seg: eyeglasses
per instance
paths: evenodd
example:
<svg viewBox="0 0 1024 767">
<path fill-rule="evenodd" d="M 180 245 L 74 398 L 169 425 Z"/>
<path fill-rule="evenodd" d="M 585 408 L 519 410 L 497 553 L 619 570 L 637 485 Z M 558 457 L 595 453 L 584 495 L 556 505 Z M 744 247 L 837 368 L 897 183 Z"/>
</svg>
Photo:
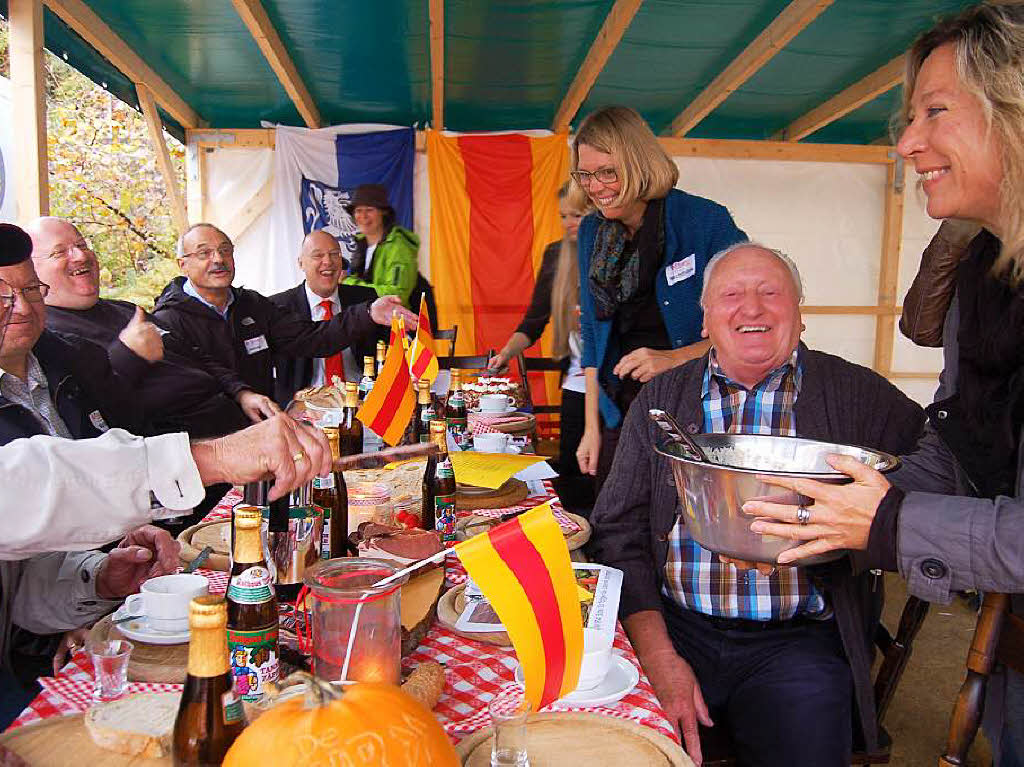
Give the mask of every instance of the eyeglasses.
<svg viewBox="0 0 1024 767">
<path fill-rule="evenodd" d="M 41 303 L 48 293 L 50 288 L 47 284 L 43 283 L 32 284 L 21 288 L 15 288 L 4 281 L 0 279 L 0 306 L 7 307 L 13 306 L 16 295 L 20 294 L 25 301 L 32 303 Z"/>
<path fill-rule="evenodd" d="M 616 168 L 608 166 L 592 172 L 576 170 L 570 173 L 571 177 L 582 187 L 588 188 L 594 180 L 603 185 L 612 184 L 619 180 Z"/>
<path fill-rule="evenodd" d="M 207 247 L 201 248 L 191 253 L 182 254 L 185 257 L 193 257 L 202 262 L 209 261 L 215 253 L 225 258 L 229 258 L 233 257 L 234 247 L 231 243 L 225 243 L 215 248 Z"/>
<path fill-rule="evenodd" d="M 56 260 L 63 260 L 67 258 L 71 255 L 72 250 L 77 250 L 82 253 L 91 253 L 93 252 L 88 242 L 84 239 L 77 242 L 67 245 L 56 246 L 45 258 Z"/>
</svg>

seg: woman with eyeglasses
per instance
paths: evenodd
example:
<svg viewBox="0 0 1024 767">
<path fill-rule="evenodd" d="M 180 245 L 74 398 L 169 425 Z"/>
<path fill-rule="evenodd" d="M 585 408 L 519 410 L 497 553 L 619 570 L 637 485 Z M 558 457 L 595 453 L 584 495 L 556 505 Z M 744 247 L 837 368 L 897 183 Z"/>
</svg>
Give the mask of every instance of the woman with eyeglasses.
<svg viewBox="0 0 1024 767">
<path fill-rule="evenodd" d="M 629 107 L 613 106 L 595 111 L 583 121 L 572 144 L 571 161 L 574 195 L 588 200 L 597 210 L 582 220 L 578 233 L 582 358 L 586 384 L 584 433 L 576 453 L 581 471 L 596 476 L 599 488 L 612 462 L 623 416 L 644 383 L 659 374 L 703 354 L 709 346 L 702 338 L 702 314 L 699 299 L 704 266 L 716 252 L 746 238 L 723 206 L 674 188 L 679 171 L 641 116 Z"/>
</svg>

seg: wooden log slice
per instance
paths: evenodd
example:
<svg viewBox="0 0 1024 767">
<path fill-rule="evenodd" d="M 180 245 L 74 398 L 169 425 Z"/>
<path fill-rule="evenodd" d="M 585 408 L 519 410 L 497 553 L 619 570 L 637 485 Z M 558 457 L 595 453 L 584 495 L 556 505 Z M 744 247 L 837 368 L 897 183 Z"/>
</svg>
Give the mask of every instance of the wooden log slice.
<svg viewBox="0 0 1024 767">
<path fill-rule="evenodd" d="M 514 506 L 520 503 L 528 497 L 529 490 L 525 482 L 512 477 L 499 488 L 493 490 L 469 485 L 457 487 L 456 496 L 456 510 L 467 510 L 501 508 Z"/>
<path fill-rule="evenodd" d="M 172 645 L 156 645 L 144 643 L 134 639 L 128 639 L 134 646 L 129 660 L 128 677 L 129 681 L 144 682 L 183 683 L 187 672 L 188 652 L 188 642 Z M 99 641 L 127 639 L 112 623 L 112 618 L 108 615 L 96 623 L 89 632 L 89 639 Z"/>
<path fill-rule="evenodd" d="M 681 748 L 666 736 L 651 728 L 635 722 L 586 712 L 551 712 L 530 715 L 526 728 L 530 767 L 564 767 L 567 763 L 599 767 L 619 767 L 637 765 L 648 767 L 695 767 L 693 763 Z M 462 740 L 456 747 L 465 767 L 489 767 L 493 742 L 493 728 L 488 727 Z"/>
<path fill-rule="evenodd" d="M 231 567 L 230 550 L 230 519 L 225 519 L 199 523 L 187 528 L 178 535 L 177 539 L 181 545 L 179 557 L 183 563 L 187 564 L 194 560 L 206 546 L 213 546 L 213 551 L 202 565 L 206 569 L 230 572 Z"/>
<path fill-rule="evenodd" d="M 471 514 L 459 519 L 457 523 L 457 536 L 460 541 L 485 531 L 499 523 L 500 519 Z M 584 517 L 568 512 L 562 511 L 565 515 L 574 521 L 579 527 L 578 531 L 565 535 L 566 542 L 570 552 L 576 551 L 589 541 L 592 531 L 590 524 Z"/>
<path fill-rule="evenodd" d="M 54 717 L 8 731 L 0 735 L 0 753 L 12 753 L 34 767 L 81 767 L 85 765 L 101 765 L 105 767 L 171 767 L 172 757 L 146 758 L 139 756 L 129 756 L 104 749 L 94 743 L 84 723 L 84 713 L 64 716 Z"/>
<path fill-rule="evenodd" d="M 402 657 L 410 654 L 424 638 L 435 618 L 437 605 L 444 583 L 444 569 L 439 567 L 427 571 L 413 577 L 402 587 L 400 595 L 400 611 L 402 627 Z"/>
<path fill-rule="evenodd" d="M 437 604 L 437 619 L 441 625 L 460 636 L 484 643 L 507 647 L 511 647 L 511 642 L 506 632 L 464 632 L 455 628 L 455 624 L 465 605 L 466 601 L 464 595 L 465 585 L 461 585 L 452 588 L 443 595 Z"/>
</svg>

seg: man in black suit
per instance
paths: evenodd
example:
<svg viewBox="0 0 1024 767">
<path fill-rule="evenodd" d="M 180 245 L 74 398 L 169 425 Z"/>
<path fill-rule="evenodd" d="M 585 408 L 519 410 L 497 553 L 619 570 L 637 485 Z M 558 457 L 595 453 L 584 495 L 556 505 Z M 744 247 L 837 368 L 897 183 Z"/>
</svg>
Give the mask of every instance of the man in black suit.
<svg viewBox="0 0 1024 767">
<path fill-rule="evenodd" d="M 297 263 L 307 279 L 293 288 L 271 296 L 270 300 L 283 309 L 287 309 L 308 320 L 324 321 L 339 313 L 344 307 L 376 299 L 377 295 L 373 288 L 353 285 L 339 285 L 339 281 L 347 275 L 348 264 L 336 239 L 329 232 L 318 230 L 310 233 L 303 239 Z M 374 356 L 376 338 L 386 339 L 387 330 L 380 326 L 375 337 L 367 337 L 359 344 L 348 347 L 329 358 L 304 358 L 276 355 L 274 360 L 275 370 L 274 398 L 283 409 L 299 389 L 330 383 L 333 374 L 350 381 L 357 381 L 361 378 L 363 356 Z"/>
</svg>

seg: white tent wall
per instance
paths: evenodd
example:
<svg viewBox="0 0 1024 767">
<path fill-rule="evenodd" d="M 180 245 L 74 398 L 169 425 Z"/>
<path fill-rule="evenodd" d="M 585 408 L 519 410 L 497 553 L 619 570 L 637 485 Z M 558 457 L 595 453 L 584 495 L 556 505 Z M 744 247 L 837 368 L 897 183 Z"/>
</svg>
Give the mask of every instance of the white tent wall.
<svg viewBox="0 0 1024 767">
<path fill-rule="evenodd" d="M 822 162 L 696 157 L 677 157 L 681 188 L 726 205 L 741 228 L 753 239 L 784 251 L 796 261 L 803 276 L 806 306 L 876 307 L 878 300 L 887 166 L 881 163 Z M 233 147 L 229 144 L 194 145 L 190 154 L 194 166 L 199 151 L 205 179 L 201 217 L 221 226 L 236 242 L 237 283 L 269 294 L 297 284 L 302 279 L 295 263 L 298 245 L 288 253 L 269 254 L 269 215 L 273 168 L 272 142 L 266 138 L 261 146 Z M 875 314 L 836 314 L 806 313 L 804 340 L 812 347 L 832 352 L 867 367 L 873 364 L 877 320 Z M 892 381 L 920 403 L 931 402 L 941 364 L 941 350 L 916 348 L 895 329 Z M 914 187 L 914 174 L 909 171 L 904 197 L 898 300 L 904 295 L 917 270 L 921 252 L 938 226 L 924 211 L 924 196 Z M 420 269 L 429 279 L 430 201 L 426 153 L 417 151 L 414 172 L 414 228 L 421 238 Z M 198 193 L 190 189 L 190 221 L 201 220 L 194 208 Z"/>
</svg>

